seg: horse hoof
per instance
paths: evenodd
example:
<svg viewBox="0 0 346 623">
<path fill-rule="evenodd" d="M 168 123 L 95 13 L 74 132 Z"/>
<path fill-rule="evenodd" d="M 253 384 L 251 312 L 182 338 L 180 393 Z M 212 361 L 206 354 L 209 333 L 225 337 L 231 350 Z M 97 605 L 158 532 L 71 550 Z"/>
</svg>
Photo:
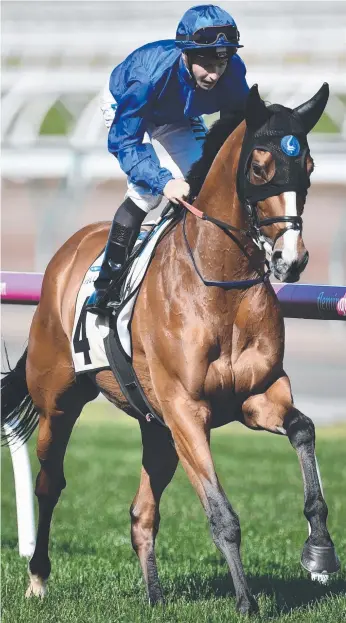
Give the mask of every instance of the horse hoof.
<svg viewBox="0 0 346 623">
<path fill-rule="evenodd" d="M 340 568 L 340 563 L 335 550 L 334 546 L 315 546 L 306 541 L 302 552 L 301 561 L 303 568 L 313 574 L 317 574 L 326 575 L 337 572 Z"/>
<path fill-rule="evenodd" d="M 237 601 L 237 608 L 239 612 L 243 615 L 251 615 L 256 614 L 259 612 L 259 608 L 257 603 L 255 599 L 250 595 L 242 597 Z"/>
<path fill-rule="evenodd" d="M 165 605 L 165 601 L 163 597 L 161 596 L 162 597 L 150 598 L 149 601 L 149 605 L 152 607 L 163 605 Z"/>
<path fill-rule="evenodd" d="M 164 605 L 165 601 L 164 600 L 163 594 L 160 588 L 157 587 L 156 590 L 150 590 L 148 595 L 149 603 L 150 606 L 163 605 Z"/>
<path fill-rule="evenodd" d="M 33 596 L 43 599 L 47 591 L 46 585 L 46 581 L 41 578 L 41 577 L 37 575 L 29 574 L 30 580 L 29 585 L 25 594 L 25 598 L 29 598 Z"/>
</svg>

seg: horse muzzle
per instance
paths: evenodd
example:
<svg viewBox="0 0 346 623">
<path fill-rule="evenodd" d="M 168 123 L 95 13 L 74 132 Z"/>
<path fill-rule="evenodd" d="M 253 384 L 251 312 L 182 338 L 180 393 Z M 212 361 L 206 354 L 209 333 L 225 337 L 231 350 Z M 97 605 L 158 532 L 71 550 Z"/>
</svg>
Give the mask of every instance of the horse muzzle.
<svg viewBox="0 0 346 623">
<path fill-rule="evenodd" d="M 307 264 L 309 259 L 309 254 L 307 250 L 300 260 L 294 260 L 291 264 L 285 261 L 282 256 L 282 251 L 277 250 L 273 252 L 271 259 L 271 269 L 275 277 L 281 282 L 293 283 L 299 281 L 301 274 L 305 268 Z"/>
</svg>

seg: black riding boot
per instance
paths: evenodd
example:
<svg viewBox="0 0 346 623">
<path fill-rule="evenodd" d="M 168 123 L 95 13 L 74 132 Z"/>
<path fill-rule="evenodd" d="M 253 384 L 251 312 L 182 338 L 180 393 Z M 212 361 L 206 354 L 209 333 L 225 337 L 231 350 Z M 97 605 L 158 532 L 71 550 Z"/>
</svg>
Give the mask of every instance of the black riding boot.
<svg viewBox="0 0 346 623">
<path fill-rule="evenodd" d="M 92 313 L 104 315 L 109 314 L 111 310 L 107 308 L 108 299 L 107 292 L 111 281 L 115 279 L 131 252 L 140 231 L 141 225 L 146 213 L 142 210 L 128 197 L 120 206 L 115 215 L 113 220 L 105 250 L 105 254 L 99 275 L 94 284 L 95 290 L 89 298 L 86 309 Z"/>
</svg>

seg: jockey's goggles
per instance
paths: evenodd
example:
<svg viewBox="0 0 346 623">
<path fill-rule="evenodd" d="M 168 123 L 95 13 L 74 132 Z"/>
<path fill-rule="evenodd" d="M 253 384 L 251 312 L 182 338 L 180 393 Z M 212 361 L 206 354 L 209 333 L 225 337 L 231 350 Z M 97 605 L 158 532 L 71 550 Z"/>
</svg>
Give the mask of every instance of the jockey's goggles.
<svg viewBox="0 0 346 623">
<path fill-rule="evenodd" d="M 186 50 L 189 57 L 195 59 L 202 58 L 206 60 L 226 60 L 230 59 L 233 55 L 237 53 L 237 48 L 233 47 L 217 46 L 219 47 L 213 46 L 215 47 L 206 47 L 205 49 L 199 48 L 194 48 Z"/>
<path fill-rule="evenodd" d="M 212 45 L 218 43 L 222 46 L 221 40 L 222 40 L 237 47 L 244 47 L 239 45 L 239 32 L 235 26 L 231 25 L 227 25 L 223 26 L 212 26 L 201 28 L 191 35 L 177 35 L 176 39 L 180 41 L 192 41 L 199 45 Z"/>
</svg>

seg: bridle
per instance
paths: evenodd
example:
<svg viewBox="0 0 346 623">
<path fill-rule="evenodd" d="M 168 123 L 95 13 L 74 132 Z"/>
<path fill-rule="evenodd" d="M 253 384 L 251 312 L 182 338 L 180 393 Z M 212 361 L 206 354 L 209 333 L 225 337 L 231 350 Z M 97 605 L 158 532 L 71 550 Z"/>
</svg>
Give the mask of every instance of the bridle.
<svg viewBox="0 0 346 623">
<path fill-rule="evenodd" d="M 245 108 L 245 118 L 246 124 L 239 157 L 236 178 L 236 189 L 239 200 L 248 217 L 248 229 L 237 228 L 232 225 L 209 216 L 182 200 L 181 204 L 185 207 L 183 222 L 183 233 L 188 251 L 195 269 L 205 285 L 215 285 L 226 289 L 237 288 L 246 288 L 269 279 L 270 268 L 266 260 L 267 270 L 261 270 L 257 267 L 252 267 L 258 275 L 257 279 L 228 282 L 205 281 L 196 264 L 186 233 L 186 215 L 188 210 L 200 219 L 209 221 L 221 229 L 235 242 L 252 265 L 251 259 L 244 245 L 235 234 L 236 233 L 248 238 L 264 252 L 266 243 L 273 249 L 279 237 L 289 230 L 302 231 L 302 216 L 282 216 L 260 219 L 257 204 L 271 197 L 288 191 L 306 195 L 311 182 L 305 165 L 309 154 L 307 136 L 320 118 L 328 101 L 329 91 L 328 83 L 324 83 L 314 97 L 292 110 L 279 104 L 274 104 L 267 107 L 259 95 L 257 83 L 252 86 L 248 95 Z M 255 148 L 270 152 L 278 165 L 271 180 L 261 185 L 254 184 L 247 175 L 249 160 Z M 274 240 L 265 238 L 262 228 L 277 223 L 285 223 L 286 227 L 280 230 Z"/>
<path fill-rule="evenodd" d="M 252 241 L 261 250 L 265 252 L 264 244 L 268 241 L 261 231 L 261 228 L 277 223 L 288 223 L 292 225 L 281 230 L 271 242 L 273 248 L 279 238 L 290 229 L 302 232 L 302 218 L 299 216 L 282 216 L 260 219 L 258 215 L 258 210 L 257 203 L 255 204 L 245 201 L 244 206 L 248 219 L 249 225 L 247 229 L 239 228 L 208 215 L 182 199 L 179 201 L 185 209 L 183 220 L 183 233 L 188 252 L 197 273 L 206 286 L 217 286 L 226 290 L 233 289 L 248 288 L 261 283 L 265 283 L 269 279 L 271 272 L 268 261 L 265 260 L 267 270 L 261 273 L 256 266 L 254 269 L 260 277 L 253 279 L 234 281 L 214 281 L 206 280 L 202 275 L 197 265 L 190 245 L 186 233 L 186 219 L 187 211 L 202 220 L 211 222 L 225 232 L 239 247 L 251 263 L 251 257 L 241 242 L 233 233 L 239 233 Z"/>
<path fill-rule="evenodd" d="M 266 218 L 261 220 L 258 216 L 257 203 L 252 203 L 249 201 L 245 201 L 244 207 L 250 221 L 250 228 L 246 232 L 247 236 L 249 233 L 256 245 L 257 244 L 256 240 L 251 235 L 254 231 L 257 235 L 257 239 L 262 238 L 261 228 L 278 223 L 292 223 L 291 227 L 280 230 L 272 241 L 272 247 L 274 247 L 278 239 L 289 230 L 293 230 L 302 232 L 303 221 L 301 216 L 282 216 Z"/>
</svg>

